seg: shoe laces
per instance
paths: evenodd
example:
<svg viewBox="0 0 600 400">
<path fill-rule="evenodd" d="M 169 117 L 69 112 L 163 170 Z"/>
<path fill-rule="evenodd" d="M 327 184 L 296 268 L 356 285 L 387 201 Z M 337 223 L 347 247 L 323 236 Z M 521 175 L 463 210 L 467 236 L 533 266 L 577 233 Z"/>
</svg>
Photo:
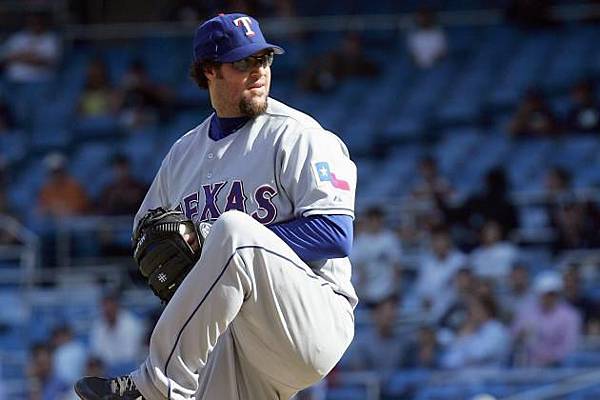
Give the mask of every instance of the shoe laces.
<svg viewBox="0 0 600 400">
<path fill-rule="evenodd" d="M 137 390 L 135 384 L 130 376 L 123 376 L 114 378 L 110 382 L 111 390 L 113 394 L 117 394 L 122 397 L 127 391 L 132 391 Z"/>
</svg>

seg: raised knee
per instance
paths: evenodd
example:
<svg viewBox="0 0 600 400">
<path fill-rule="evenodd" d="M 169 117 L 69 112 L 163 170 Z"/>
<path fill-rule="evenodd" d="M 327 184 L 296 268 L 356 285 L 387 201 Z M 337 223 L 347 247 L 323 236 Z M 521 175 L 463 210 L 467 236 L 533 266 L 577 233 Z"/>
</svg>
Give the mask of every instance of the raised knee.
<svg viewBox="0 0 600 400">
<path fill-rule="evenodd" d="M 232 210 L 224 213 L 216 220 L 211 229 L 211 231 L 219 232 L 222 234 L 240 233 L 245 230 L 251 231 L 253 225 L 258 223 L 251 217 L 243 212 Z"/>
</svg>

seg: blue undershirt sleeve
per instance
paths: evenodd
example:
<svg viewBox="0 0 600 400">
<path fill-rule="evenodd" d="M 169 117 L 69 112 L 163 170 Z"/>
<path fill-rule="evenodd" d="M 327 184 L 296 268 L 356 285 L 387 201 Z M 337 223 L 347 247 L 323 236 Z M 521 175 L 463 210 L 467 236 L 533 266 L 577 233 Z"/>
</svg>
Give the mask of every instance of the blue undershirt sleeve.
<svg viewBox="0 0 600 400">
<path fill-rule="evenodd" d="M 340 258 L 348 256 L 351 250 L 353 238 L 353 230 L 352 217 L 345 215 L 314 215 L 316 216 L 303 217 L 280 223 L 268 226 L 273 232 L 290 246 L 303 261 L 310 262 L 333 258 Z"/>
</svg>

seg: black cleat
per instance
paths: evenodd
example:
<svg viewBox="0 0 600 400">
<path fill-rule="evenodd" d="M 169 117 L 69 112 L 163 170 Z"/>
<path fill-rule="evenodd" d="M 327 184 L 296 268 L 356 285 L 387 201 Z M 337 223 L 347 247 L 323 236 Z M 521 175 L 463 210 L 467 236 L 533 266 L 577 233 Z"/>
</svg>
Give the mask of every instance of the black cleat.
<svg viewBox="0 0 600 400">
<path fill-rule="evenodd" d="M 76 393 L 82 400 L 144 400 L 141 394 L 137 389 L 133 381 L 130 376 L 122 376 L 113 378 L 85 377 L 76 382 L 74 388 Z"/>
</svg>

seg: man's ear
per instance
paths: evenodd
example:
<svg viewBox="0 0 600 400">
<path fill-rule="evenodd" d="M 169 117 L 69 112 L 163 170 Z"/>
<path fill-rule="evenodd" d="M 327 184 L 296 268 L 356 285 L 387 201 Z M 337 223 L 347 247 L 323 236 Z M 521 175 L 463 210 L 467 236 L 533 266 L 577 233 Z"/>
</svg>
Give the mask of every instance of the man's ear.
<svg viewBox="0 0 600 400">
<path fill-rule="evenodd" d="M 219 66 L 215 65 L 206 65 L 204 68 L 203 72 L 207 80 L 210 81 L 215 80 L 218 76 L 218 70 Z"/>
</svg>

